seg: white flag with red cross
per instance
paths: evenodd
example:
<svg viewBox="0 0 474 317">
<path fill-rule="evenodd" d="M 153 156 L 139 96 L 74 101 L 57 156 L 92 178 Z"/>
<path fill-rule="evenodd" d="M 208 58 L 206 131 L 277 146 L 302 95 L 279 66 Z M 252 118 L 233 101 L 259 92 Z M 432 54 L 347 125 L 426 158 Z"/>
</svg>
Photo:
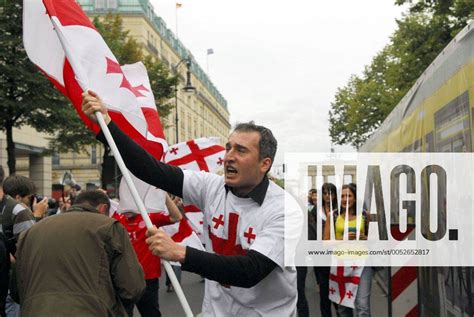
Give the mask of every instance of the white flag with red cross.
<svg viewBox="0 0 474 317">
<path fill-rule="evenodd" d="M 225 150 L 223 146 L 219 145 L 219 139 L 215 137 L 211 137 L 209 138 L 200 138 L 176 144 L 169 147 L 168 151 L 165 155 L 165 162 L 172 165 L 185 169 L 197 171 L 216 172 L 223 168 Z"/>
<path fill-rule="evenodd" d="M 336 265 L 331 266 L 329 280 L 329 299 L 337 304 L 349 307 L 353 309 L 360 279 L 364 266 L 364 261 L 337 260 Z"/>
<path fill-rule="evenodd" d="M 209 138 L 200 138 L 180 143 L 170 146 L 168 151 L 165 155 L 164 159 L 166 163 L 186 169 L 196 171 L 202 171 L 218 173 L 223 167 L 225 148 L 219 144 L 219 138 L 215 137 L 211 137 Z M 185 211 L 185 215 L 189 223 L 202 242 L 204 238 L 203 227 L 203 213 L 199 208 L 193 205 L 187 205 L 183 207 Z"/>
<path fill-rule="evenodd" d="M 146 70 L 142 62 L 131 65 L 121 66 L 101 36 L 77 3 L 70 0 L 23 0 L 23 38 L 24 46 L 29 58 L 65 96 L 70 99 L 81 118 L 88 127 L 96 133 L 101 129 L 83 114 L 81 107 L 82 92 L 87 89 L 95 91 L 102 99 L 107 106 L 112 120 L 129 136 L 157 159 L 161 159 L 167 147 L 153 95 Z"/>
</svg>

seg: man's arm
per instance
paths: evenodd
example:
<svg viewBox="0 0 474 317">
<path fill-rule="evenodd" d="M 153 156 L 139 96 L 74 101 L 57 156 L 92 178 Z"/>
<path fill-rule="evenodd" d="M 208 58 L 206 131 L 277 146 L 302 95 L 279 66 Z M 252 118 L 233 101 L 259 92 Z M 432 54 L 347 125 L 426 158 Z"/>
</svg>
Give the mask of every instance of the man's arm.
<svg viewBox="0 0 474 317">
<path fill-rule="evenodd" d="M 110 131 L 121 154 L 127 168 L 137 177 L 149 184 L 157 187 L 180 197 L 182 196 L 184 174 L 180 168 L 163 163 L 157 160 L 145 150 L 131 139 L 124 133 L 111 121 L 108 125 Z M 104 144 L 107 144 L 105 137 L 101 131 L 96 138 Z"/>
<path fill-rule="evenodd" d="M 146 243 L 153 254 L 166 260 L 178 262 L 182 262 L 182 269 L 199 274 L 207 278 L 226 285 L 249 288 L 254 286 L 262 280 L 273 270 L 277 267 L 277 264 L 269 258 L 254 250 L 249 250 L 246 255 L 236 256 L 229 256 L 219 255 L 197 250 L 193 248 L 180 245 L 175 242 L 162 230 L 154 228 L 148 230 Z"/>
<path fill-rule="evenodd" d="M 170 198 L 168 194 L 166 194 L 166 206 L 168 209 L 170 220 L 174 223 L 178 222 L 182 219 L 182 215 L 176 203 Z"/>
<path fill-rule="evenodd" d="M 185 259 L 182 265 L 182 269 L 191 272 L 199 274 L 208 279 L 213 280 L 225 285 L 247 288 L 253 287 L 261 281 L 277 267 L 277 264 L 265 256 L 254 250 L 249 250 L 245 256 L 226 256 L 214 254 L 187 247 Z"/>
</svg>

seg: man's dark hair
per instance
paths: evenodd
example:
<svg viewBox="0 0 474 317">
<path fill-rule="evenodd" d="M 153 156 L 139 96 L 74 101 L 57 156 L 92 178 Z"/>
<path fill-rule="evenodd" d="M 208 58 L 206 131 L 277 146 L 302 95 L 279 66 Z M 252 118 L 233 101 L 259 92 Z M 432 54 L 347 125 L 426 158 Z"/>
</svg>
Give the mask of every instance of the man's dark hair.
<svg viewBox="0 0 474 317">
<path fill-rule="evenodd" d="M 110 209 L 110 203 L 109 199 L 106 194 L 99 190 L 87 190 L 82 192 L 75 198 L 74 203 L 76 205 L 86 205 L 96 209 L 99 204 L 106 204 Z"/>
<path fill-rule="evenodd" d="M 271 159 L 273 164 L 275 156 L 277 149 L 277 141 L 273 135 L 270 129 L 263 126 L 257 125 L 252 121 L 246 123 L 238 123 L 235 128 L 233 132 L 258 132 L 260 136 L 259 147 L 259 159 L 261 160 L 267 157 Z M 267 172 L 271 169 L 271 165 L 269 169 Z"/>
<path fill-rule="evenodd" d="M 308 194 L 312 194 L 317 193 L 317 190 L 313 188 L 309 190 Z"/>
<path fill-rule="evenodd" d="M 13 175 L 6 178 L 3 184 L 3 189 L 4 193 L 14 198 L 18 195 L 21 197 L 23 197 L 37 193 L 36 192 L 36 187 L 32 180 L 23 176 Z"/>
<path fill-rule="evenodd" d="M 3 184 L 4 178 L 5 177 L 5 173 L 3 168 L 4 167 L 0 165 L 0 188 Z"/>
</svg>

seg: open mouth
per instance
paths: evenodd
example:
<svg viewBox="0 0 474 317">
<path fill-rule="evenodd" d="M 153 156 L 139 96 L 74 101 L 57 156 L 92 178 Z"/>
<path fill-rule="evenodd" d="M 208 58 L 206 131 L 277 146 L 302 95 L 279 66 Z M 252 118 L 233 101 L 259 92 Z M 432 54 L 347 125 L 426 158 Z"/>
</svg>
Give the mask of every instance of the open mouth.
<svg viewBox="0 0 474 317">
<path fill-rule="evenodd" d="M 238 173 L 236 169 L 235 168 L 231 166 L 227 166 L 225 170 L 227 176 L 232 176 L 237 174 Z"/>
</svg>

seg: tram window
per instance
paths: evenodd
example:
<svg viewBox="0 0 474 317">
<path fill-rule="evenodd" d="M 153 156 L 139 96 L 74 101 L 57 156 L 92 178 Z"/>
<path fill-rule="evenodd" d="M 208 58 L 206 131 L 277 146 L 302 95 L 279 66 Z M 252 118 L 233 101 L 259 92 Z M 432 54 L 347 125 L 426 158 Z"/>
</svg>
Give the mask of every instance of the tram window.
<svg viewBox="0 0 474 317">
<path fill-rule="evenodd" d="M 439 152 L 452 152 L 452 150 L 451 143 L 446 143 L 448 144 L 441 145 L 439 148 Z"/>
<path fill-rule="evenodd" d="M 463 152 L 464 144 L 464 143 L 463 139 L 458 139 L 453 142 L 453 152 Z"/>
<path fill-rule="evenodd" d="M 421 152 L 421 147 L 422 143 L 421 140 L 416 140 L 414 144 L 413 145 L 412 151 L 415 152 Z"/>
<path fill-rule="evenodd" d="M 425 138 L 427 147 L 426 150 L 428 152 L 434 152 L 434 141 L 433 132 L 429 132 L 431 133 L 427 134 Z"/>
</svg>

